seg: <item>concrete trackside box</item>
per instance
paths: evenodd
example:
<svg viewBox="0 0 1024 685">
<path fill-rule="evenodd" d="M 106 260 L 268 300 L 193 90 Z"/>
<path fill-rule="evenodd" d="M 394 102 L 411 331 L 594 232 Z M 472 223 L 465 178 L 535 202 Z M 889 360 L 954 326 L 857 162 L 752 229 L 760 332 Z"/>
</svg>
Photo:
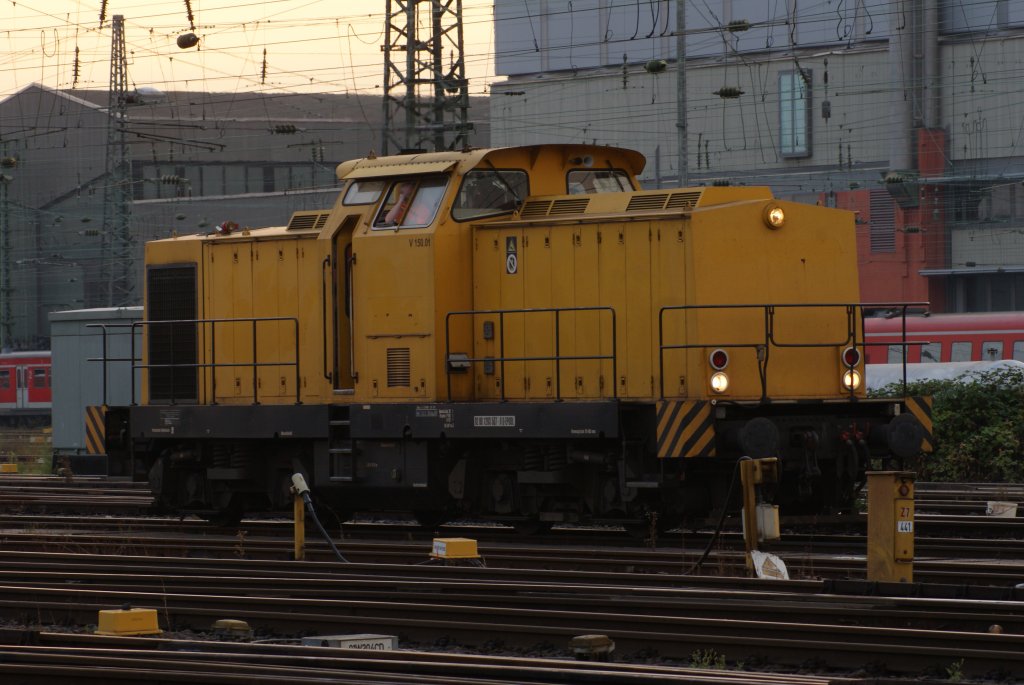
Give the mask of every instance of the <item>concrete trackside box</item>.
<svg viewBox="0 0 1024 685">
<path fill-rule="evenodd" d="M 53 446 L 56 465 L 62 457 L 70 458 L 72 471 L 80 475 L 106 475 L 106 462 L 95 438 L 90 442 L 86 427 L 87 407 L 130 405 L 133 381 L 130 361 L 107 361 L 105 375 L 103 361 L 92 361 L 104 358 L 104 340 L 108 360 L 129 360 L 132 354 L 132 323 L 142 319 L 143 307 L 125 307 L 50 312 L 53 390 Z M 135 327 L 134 355 L 141 358 L 141 328 Z M 139 372 L 134 373 L 135 387 L 138 391 Z"/>
</svg>

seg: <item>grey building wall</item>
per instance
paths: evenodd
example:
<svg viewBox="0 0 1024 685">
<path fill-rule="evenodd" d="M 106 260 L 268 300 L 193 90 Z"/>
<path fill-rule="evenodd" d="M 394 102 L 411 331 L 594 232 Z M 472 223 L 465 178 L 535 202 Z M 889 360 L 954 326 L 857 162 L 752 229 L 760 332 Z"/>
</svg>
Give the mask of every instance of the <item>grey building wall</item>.
<svg viewBox="0 0 1024 685">
<path fill-rule="evenodd" d="M 138 227 L 137 260 L 140 271 L 137 277 L 141 280 L 142 252 L 145 241 L 170 237 L 174 235 L 211 233 L 217 225 L 225 221 L 233 221 L 241 227 L 260 227 L 285 225 L 295 211 L 330 209 L 336 199 L 337 187 L 329 187 L 324 189 L 222 196 L 140 200 L 133 203 L 133 220 Z"/>
<path fill-rule="evenodd" d="M 1018 187 L 1024 179 L 1024 107 L 1024 2 L 1005 0 L 785 0 L 707 0 L 703 2 L 601 0 L 495 0 L 496 72 L 505 79 L 492 85 L 493 145 L 547 142 L 584 142 L 626 146 L 643 152 L 649 161 L 642 178 L 646 186 L 675 185 L 680 178 L 676 9 L 686 6 L 686 167 L 691 185 L 723 180 L 731 183 L 769 185 L 777 195 L 810 202 L 832 202 L 845 191 L 884 190 L 883 176 L 893 171 L 916 181 L 916 135 L 925 126 L 944 132 L 944 169 L 937 177 L 921 179 L 942 231 L 922 235 L 923 244 L 946 263 L 920 272 L 923 276 L 948 279 L 950 309 L 1024 308 L 1024 193 Z M 801 74 L 805 87 L 807 149 L 796 155 L 784 150 L 785 121 L 794 108 L 782 85 L 793 74 Z M 902 209 L 893 205 L 889 230 L 902 230 Z M 665 61 L 665 70 L 653 73 L 644 66 L 651 61 Z M 1020 294 L 1010 298 L 998 294 L 1008 288 Z"/>
<path fill-rule="evenodd" d="M 854 182 L 877 181 L 877 172 L 888 168 L 891 142 L 910 133 L 894 129 L 890 114 L 891 100 L 899 85 L 892 82 L 889 40 L 903 20 L 900 15 L 925 3 L 893 0 L 864 0 L 841 3 L 813 0 L 767 3 L 757 0 L 712 0 L 687 4 L 687 78 L 688 168 L 700 180 L 725 175 L 751 182 L 779 179 L 792 190 L 828 190 Z M 633 146 L 652 160 L 644 179 L 678 175 L 675 22 L 676 1 L 639 3 L 622 0 L 496 0 L 496 71 L 507 78 L 492 87 L 493 144 L 582 141 Z M 935 0 L 939 14 L 938 63 L 942 126 L 949 132 L 948 160 L 970 174 L 1006 170 L 1005 159 L 1022 171 L 1020 123 L 1024 113 L 1024 97 L 1017 85 L 1024 70 L 1024 3 L 997 1 L 964 3 L 953 0 Z M 802 70 L 808 77 L 810 154 L 787 158 L 780 149 L 780 74 Z M 656 74 L 644 70 L 646 60 L 668 60 L 667 70 Z M 733 20 L 747 20 L 751 29 L 735 33 L 724 28 Z M 740 89 L 743 95 L 729 99 L 715 94 L 724 87 Z M 921 89 L 924 77 L 918 72 L 908 75 L 908 84 Z M 920 125 L 923 114 L 918 107 L 911 116 Z"/>
<path fill-rule="evenodd" d="M 349 94 L 162 93 L 145 89 L 132 95 L 125 126 L 130 151 L 133 205 L 130 232 L 135 256 L 133 274 L 139 279 L 144 241 L 181 232 L 200 232 L 225 219 L 253 227 L 285 224 L 292 211 L 330 207 L 337 189 L 334 168 L 344 160 L 363 157 L 380 149 L 382 112 L 380 96 Z M 110 302 L 103 257 L 113 240 L 104 231 L 108 121 L 106 91 L 59 91 L 34 84 L 0 102 L 0 159 L 6 160 L 1 171 L 8 177 L 6 207 L 1 207 L 9 235 L 12 288 L 13 348 L 48 348 L 48 312 L 141 303 L 141 280 L 125 302 Z M 475 125 L 470 144 L 482 147 L 489 145 L 488 106 L 479 99 L 471 99 L 470 115 Z"/>
</svg>

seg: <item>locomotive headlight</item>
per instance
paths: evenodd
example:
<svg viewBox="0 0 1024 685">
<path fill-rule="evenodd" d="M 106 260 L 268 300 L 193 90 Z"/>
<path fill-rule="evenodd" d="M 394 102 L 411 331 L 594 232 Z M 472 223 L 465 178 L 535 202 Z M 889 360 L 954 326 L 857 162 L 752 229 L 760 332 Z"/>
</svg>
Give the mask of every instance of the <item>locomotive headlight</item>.
<svg viewBox="0 0 1024 685">
<path fill-rule="evenodd" d="M 846 370 L 842 377 L 842 383 L 844 388 L 849 391 L 856 390 L 860 387 L 862 380 L 860 372 L 854 369 Z"/>
<path fill-rule="evenodd" d="M 785 213 L 781 206 L 775 205 L 767 205 L 763 213 L 763 220 L 768 227 L 774 229 L 779 229 L 785 224 Z"/>
<path fill-rule="evenodd" d="M 724 393 L 728 389 L 729 383 L 729 379 L 726 373 L 720 371 L 713 374 L 710 378 L 710 386 L 713 392 L 718 393 Z"/>
</svg>

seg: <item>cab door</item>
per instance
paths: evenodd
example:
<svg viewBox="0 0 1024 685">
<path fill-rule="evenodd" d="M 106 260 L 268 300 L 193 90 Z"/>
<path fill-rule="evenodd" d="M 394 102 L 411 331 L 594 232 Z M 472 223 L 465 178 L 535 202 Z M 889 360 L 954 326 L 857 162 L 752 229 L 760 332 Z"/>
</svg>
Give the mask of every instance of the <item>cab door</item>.
<svg viewBox="0 0 1024 685">
<path fill-rule="evenodd" d="M 330 281 L 331 295 L 328 299 L 331 304 L 329 314 L 332 318 L 333 342 L 329 347 L 333 352 L 326 360 L 331 367 L 331 380 L 334 391 L 342 393 L 351 392 L 354 388 L 354 374 L 356 366 L 353 349 L 353 321 L 355 301 L 353 289 L 352 266 L 352 234 L 362 215 L 355 214 L 346 217 L 333 235 L 329 272 L 322 275 Z"/>
<path fill-rule="evenodd" d="M 50 367 L 42 364 L 24 366 L 22 375 L 24 383 L 22 390 L 22 398 L 19 398 L 19 406 L 23 408 L 45 408 L 50 406 L 51 400 Z"/>
<path fill-rule="evenodd" d="M 12 409 L 17 406 L 18 394 L 18 368 L 13 366 L 0 367 L 0 409 Z"/>
</svg>

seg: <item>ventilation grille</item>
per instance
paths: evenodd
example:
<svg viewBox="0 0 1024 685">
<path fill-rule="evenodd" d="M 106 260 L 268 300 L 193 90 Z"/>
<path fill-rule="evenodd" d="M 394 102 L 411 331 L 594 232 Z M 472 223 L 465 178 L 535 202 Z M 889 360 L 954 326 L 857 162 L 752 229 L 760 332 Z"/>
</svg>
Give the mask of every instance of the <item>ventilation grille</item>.
<svg viewBox="0 0 1024 685">
<path fill-rule="evenodd" d="M 286 230 L 318 230 L 323 228 L 330 213 L 326 212 L 298 212 L 293 214 Z"/>
<path fill-rule="evenodd" d="M 530 201 L 525 203 L 520 213 L 520 218 L 533 218 L 547 216 L 550 207 L 552 203 L 551 201 Z"/>
<path fill-rule="evenodd" d="M 668 209 L 693 209 L 701 197 L 701 191 L 686 191 L 674 193 L 639 193 L 631 196 L 625 212 L 662 211 Z M 592 198 L 586 197 L 575 197 L 570 199 L 546 200 L 534 200 L 526 203 L 520 213 L 520 218 L 524 219 L 582 214 L 587 211 Z"/>
<path fill-rule="evenodd" d="M 410 375 L 411 371 L 410 352 L 410 348 L 387 348 L 387 387 L 410 387 Z"/>
<path fill-rule="evenodd" d="M 555 200 L 549 211 L 549 215 L 557 215 L 576 214 L 585 213 L 591 199 L 585 198 L 568 199 L 564 200 Z"/>
<path fill-rule="evenodd" d="M 693 209 L 699 200 L 701 195 L 701 191 L 691 191 L 687 192 L 672 193 L 666 205 L 667 209 Z"/>
<path fill-rule="evenodd" d="M 585 213 L 591 198 L 581 197 L 577 198 L 556 200 L 539 200 L 527 202 L 520 213 L 520 218 L 524 219 L 551 216 L 559 216 Z"/>
<path fill-rule="evenodd" d="M 196 323 L 187 322 L 167 324 L 150 323 L 148 329 L 149 364 L 156 366 L 150 373 L 150 401 L 197 402 L 197 336 Z M 150 267 L 147 272 L 147 320 L 151 322 L 195 320 L 197 310 L 195 265 L 169 267 Z M 162 365 L 177 365 L 172 367 L 158 368 Z"/>
<path fill-rule="evenodd" d="M 631 198 L 626 210 L 628 212 L 656 210 L 663 209 L 668 198 L 668 194 L 653 194 L 649 195 L 645 194 L 643 195 L 636 195 Z"/>
</svg>

